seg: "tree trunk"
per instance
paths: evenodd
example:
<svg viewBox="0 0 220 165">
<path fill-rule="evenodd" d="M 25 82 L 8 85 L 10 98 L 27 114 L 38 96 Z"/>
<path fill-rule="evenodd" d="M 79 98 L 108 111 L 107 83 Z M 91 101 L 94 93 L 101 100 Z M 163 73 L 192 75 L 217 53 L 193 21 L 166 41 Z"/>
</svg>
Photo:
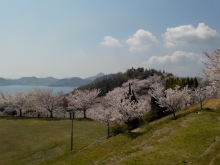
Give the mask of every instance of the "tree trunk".
<svg viewBox="0 0 220 165">
<path fill-rule="evenodd" d="M 22 111 L 23 110 L 19 109 L 20 115 L 21 118 L 22 116 Z"/>
<path fill-rule="evenodd" d="M 110 136 L 110 133 L 109 122 L 107 122 L 107 138 L 111 137 Z"/>
<path fill-rule="evenodd" d="M 173 114 L 174 119 L 176 116 L 174 111 L 172 112 Z"/>
<path fill-rule="evenodd" d="M 202 102 L 200 102 L 200 108 L 202 111 L 203 107 Z"/>
<path fill-rule="evenodd" d="M 84 119 L 87 118 L 86 115 L 86 110 L 83 110 Z"/>
<path fill-rule="evenodd" d="M 49 111 L 50 113 L 50 118 L 53 118 L 53 111 Z"/>
</svg>

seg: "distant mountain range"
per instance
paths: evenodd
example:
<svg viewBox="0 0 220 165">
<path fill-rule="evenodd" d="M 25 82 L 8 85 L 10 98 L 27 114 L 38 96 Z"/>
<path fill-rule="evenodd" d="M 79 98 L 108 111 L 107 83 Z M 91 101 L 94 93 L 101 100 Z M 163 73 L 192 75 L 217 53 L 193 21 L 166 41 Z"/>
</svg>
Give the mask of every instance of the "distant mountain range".
<svg viewBox="0 0 220 165">
<path fill-rule="evenodd" d="M 94 76 L 83 79 L 78 77 L 69 78 L 59 79 L 51 77 L 44 78 L 30 77 L 23 77 L 19 79 L 10 79 L 0 78 L 0 86 L 18 85 L 22 85 L 39 86 L 46 86 L 59 87 L 63 86 L 76 87 L 84 85 L 86 85 L 93 82 L 96 78 L 104 76 L 106 74 L 100 73 Z"/>
<path fill-rule="evenodd" d="M 95 79 L 100 77 L 105 76 L 105 74 L 101 72 L 100 73 L 94 76 L 86 78 L 88 80 L 94 81 Z"/>
<path fill-rule="evenodd" d="M 91 80 L 83 79 L 82 79 L 78 77 L 72 77 L 74 78 L 62 79 L 61 79 L 55 82 L 48 85 L 48 86 L 57 87 L 64 86 L 75 87 L 80 86 L 87 85 L 92 82 Z"/>
</svg>

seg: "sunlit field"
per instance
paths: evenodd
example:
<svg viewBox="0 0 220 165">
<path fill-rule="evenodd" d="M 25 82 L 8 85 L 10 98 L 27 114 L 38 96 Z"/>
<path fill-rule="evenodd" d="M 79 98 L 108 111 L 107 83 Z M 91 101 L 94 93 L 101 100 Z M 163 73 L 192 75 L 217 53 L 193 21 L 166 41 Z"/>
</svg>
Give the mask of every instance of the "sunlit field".
<svg viewBox="0 0 220 165">
<path fill-rule="evenodd" d="M 0 164 L 3 165 L 22 164 L 20 165 L 29 164 L 37 164 L 43 161 L 47 160 L 51 158 L 62 156 L 70 154 L 71 125 L 71 120 L 45 119 L 37 119 L 15 118 L 0 118 Z M 73 127 L 73 153 L 79 150 L 88 145 L 97 139 L 106 135 L 105 127 L 102 123 L 86 120 L 74 120 Z"/>
<path fill-rule="evenodd" d="M 163 165 L 172 164 L 176 165 L 183 164 L 191 164 L 208 165 L 206 164 L 218 165 L 220 161 L 220 124 L 219 120 L 220 114 L 220 109 L 218 108 L 214 110 L 207 108 L 209 107 L 213 108 L 219 105 L 219 99 L 213 99 L 207 103 L 204 110 L 199 110 L 199 105 L 195 105 L 177 112 L 177 117 L 175 120 L 172 115 L 171 115 L 155 121 L 149 124 L 144 125 L 138 129 L 130 133 L 122 134 L 103 141 L 95 145 L 80 153 L 69 155 L 56 159 L 57 158 L 41 163 L 44 164 L 75 164 L 80 165 L 91 164 L 110 165 L 114 164 L 123 165 L 131 165 L 129 164 L 142 165 L 144 164 L 149 165 Z"/>
<path fill-rule="evenodd" d="M 163 118 L 142 126 L 134 131 L 130 133 L 121 134 L 99 142 L 86 148 L 85 150 L 81 150 L 98 139 L 106 135 L 106 126 L 102 123 L 89 120 L 74 120 L 74 127 L 73 152 L 70 151 L 71 120 L 45 119 L 9 118 L 0 118 L 0 157 L 1 159 L 0 164 L 4 165 L 19 164 L 23 165 L 30 164 L 75 164 L 79 165 L 94 164 L 104 165 L 109 164 L 127 165 L 134 164 L 147 164 L 152 165 L 165 164 L 195 164 L 208 165 L 206 164 L 218 165 L 220 160 L 220 109 L 215 107 L 219 105 L 220 99 L 212 99 L 204 106 L 205 110 L 200 110 L 198 105 L 194 105 L 177 112 L 175 120 L 171 114 Z"/>
</svg>

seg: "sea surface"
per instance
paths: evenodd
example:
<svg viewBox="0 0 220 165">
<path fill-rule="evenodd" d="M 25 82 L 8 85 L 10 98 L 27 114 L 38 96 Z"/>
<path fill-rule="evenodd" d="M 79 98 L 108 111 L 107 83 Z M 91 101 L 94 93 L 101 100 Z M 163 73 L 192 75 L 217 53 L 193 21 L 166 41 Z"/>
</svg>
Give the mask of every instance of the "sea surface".
<svg viewBox="0 0 220 165">
<path fill-rule="evenodd" d="M 5 93 L 11 93 L 24 92 L 28 92 L 34 89 L 34 88 L 47 89 L 53 89 L 53 94 L 58 94 L 56 93 L 62 92 L 66 94 L 67 93 L 72 91 L 76 88 L 78 87 L 57 87 L 41 86 L 34 86 L 18 85 L 11 85 L 9 86 L 0 86 L 0 91 L 4 92 Z"/>
</svg>

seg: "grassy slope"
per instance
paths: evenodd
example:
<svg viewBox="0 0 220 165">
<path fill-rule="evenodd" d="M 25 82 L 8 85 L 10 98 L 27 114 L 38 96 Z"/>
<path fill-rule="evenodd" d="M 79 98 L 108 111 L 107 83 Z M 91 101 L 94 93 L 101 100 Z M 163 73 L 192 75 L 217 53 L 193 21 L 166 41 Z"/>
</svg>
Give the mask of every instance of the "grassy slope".
<svg viewBox="0 0 220 165">
<path fill-rule="evenodd" d="M 0 165 L 9 165 L 14 164 L 18 165 L 33 164 L 37 164 L 48 159 L 53 158 L 60 157 L 64 157 L 70 154 L 70 146 L 71 124 L 71 120 L 32 119 L 26 119 L 22 118 L 14 119 L 7 119 L 1 118 L 0 121 Z M 95 140 L 105 135 L 106 131 L 104 125 L 97 122 L 81 120 L 77 120 L 73 122 L 74 135 L 73 140 L 73 144 L 74 150 L 78 150 L 86 146 L 91 143 Z"/>
<path fill-rule="evenodd" d="M 203 110 L 202 113 L 197 113 L 199 105 L 195 105 L 187 109 L 177 112 L 177 120 L 173 120 L 172 115 L 143 126 L 136 131 L 129 134 L 120 135 L 111 138 L 89 147 L 85 150 L 78 152 L 77 151 L 92 142 L 96 139 L 105 135 L 105 126 L 99 123 L 91 121 L 74 121 L 74 152 L 69 152 L 70 129 L 71 123 L 69 120 L 55 120 L 19 119 L 0 119 L 0 164 L 72 164 L 76 165 L 95 164 L 100 164 L 104 165 L 109 164 L 151 164 L 149 165 L 175 164 L 179 165 L 188 162 L 188 164 L 199 164 L 203 165 L 210 164 L 218 165 L 220 161 L 220 124 L 219 120 L 220 114 L 220 109 L 214 110 Z M 219 105 L 220 99 L 213 99 L 208 102 L 206 107 L 215 108 Z"/>
<path fill-rule="evenodd" d="M 104 165 L 109 164 L 132 164 L 136 165 L 141 164 L 157 165 L 168 164 L 177 164 L 177 165 L 186 163 L 191 164 L 199 164 L 203 165 L 212 164 L 218 165 L 220 162 L 220 124 L 219 120 L 220 114 L 220 110 L 203 110 L 202 113 L 197 113 L 198 109 L 194 110 L 200 106 L 196 105 L 187 109 L 177 112 L 177 120 L 173 120 L 172 115 L 159 120 L 147 125 L 143 126 L 137 131 L 130 134 L 119 135 L 109 139 L 90 147 L 85 151 L 78 153 L 73 153 L 61 158 L 54 158 L 42 164 L 75 164 L 79 165 L 92 164 L 100 164 Z M 215 108 L 220 104 L 220 100 L 215 99 L 209 101 L 206 107 Z"/>
</svg>

